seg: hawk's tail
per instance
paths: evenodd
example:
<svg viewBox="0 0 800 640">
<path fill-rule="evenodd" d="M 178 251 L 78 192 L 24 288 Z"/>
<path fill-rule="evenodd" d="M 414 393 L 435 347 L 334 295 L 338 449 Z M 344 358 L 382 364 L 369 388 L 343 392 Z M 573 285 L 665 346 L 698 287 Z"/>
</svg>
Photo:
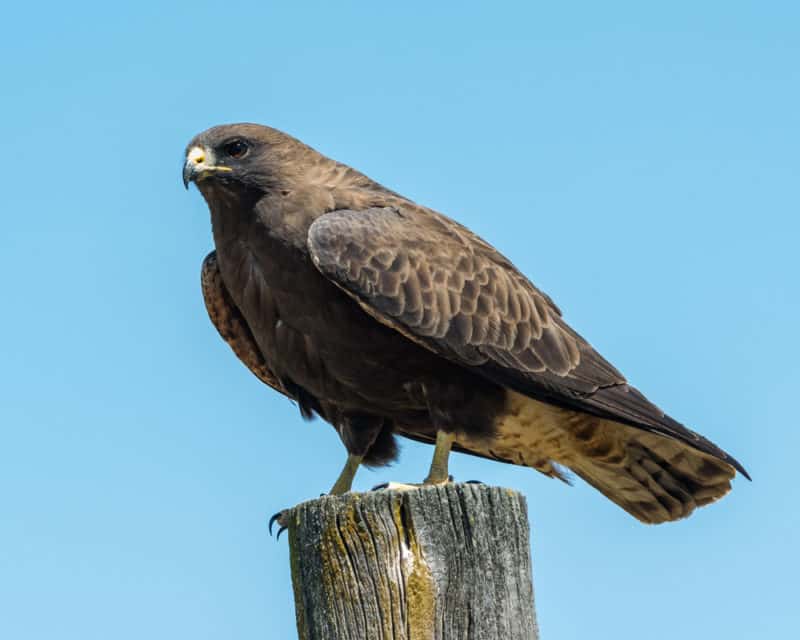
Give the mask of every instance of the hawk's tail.
<svg viewBox="0 0 800 640">
<path fill-rule="evenodd" d="M 676 440 L 608 422 L 607 429 L 624 429 L 622 453 L 617 459 L 602 461 L 591 456 L 581 457 L 567 464 L 574 472 L 636 518 L 645 523 L 654 524 L 685 518 L 697 508 L 714 502 L 728 493 L 735 470 L 731 465 Z M 584 442 L 584 446 L 591 447 L 591 442 Z"/>
</svg>

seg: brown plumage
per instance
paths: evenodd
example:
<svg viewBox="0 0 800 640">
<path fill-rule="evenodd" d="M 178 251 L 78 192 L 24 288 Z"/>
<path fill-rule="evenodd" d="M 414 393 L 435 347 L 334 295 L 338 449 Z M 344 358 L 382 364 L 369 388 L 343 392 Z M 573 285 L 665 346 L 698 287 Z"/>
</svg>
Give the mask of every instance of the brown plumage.
<svg viewBox="0 0 800 640">
<path fill-rule="evenodd" d="M 708 440 L 681 425 L 652 404 L 563 320 L 560 309 L 493 247 L 453 220 L 416 204 L 279 131 L 258 125 L 242 124 L 211 128 L 189 143 L 183 179 L 195 181 L 209 205 L 216 249 L 203 264 L 203 291 L 210 318 L 237 355 L 264 383 L 297 401 L 306 417 L 316 413 L 336 427 L 349 453 L 368 464 L 383 464 L 395 456 L 394 433 L 433 443 L 437 433 L 453 434 L 455 450 L 534 468 L 550 476 L 564 478 L 562 466 L 570 469 L 642 522 L 657 523 L 680 518 L 726 494 L 737 470 L 747 475 L 739 463 Z"/>
</svg>

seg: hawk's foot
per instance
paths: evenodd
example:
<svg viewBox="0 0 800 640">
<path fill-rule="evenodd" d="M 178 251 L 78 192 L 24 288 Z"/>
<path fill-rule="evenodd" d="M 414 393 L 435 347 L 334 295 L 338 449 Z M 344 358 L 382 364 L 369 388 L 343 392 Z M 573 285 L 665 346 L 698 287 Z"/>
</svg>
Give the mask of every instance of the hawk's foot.
<svg viewBox="0 0 800 640">
<path fill-rule="evenodd" d="M 391 481 L 379 484 L 372 487 L 371 491 L 384 490 L 409 491 L 419 489 L 426 486 L 430 486 L 434 484 L 446 484 L 454 481 L 452 476 L 448 476 L 444 482 L 433 483 L 426 480 L 424 483 L 403 483 Z"/>
<path fill-rule="evenodd" d="M 292 513 L 292 509 L 285 509 L 278 512 L 269 518 L 268 529 L 271 537 L 273 526 L 276 522 L 279 526 L 275 540 L 279 540 L 282 533 L 284 531 L 288 528 L 289 520 Z"/>
</svg>

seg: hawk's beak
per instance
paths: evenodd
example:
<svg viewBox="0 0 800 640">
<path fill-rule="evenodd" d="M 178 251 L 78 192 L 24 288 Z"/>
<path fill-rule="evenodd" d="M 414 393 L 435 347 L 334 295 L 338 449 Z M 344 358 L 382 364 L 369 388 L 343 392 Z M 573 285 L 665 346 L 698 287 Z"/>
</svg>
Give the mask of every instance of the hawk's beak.
<svg viewBox="0 0 800 640">
<path fill-rule="evenodd" d="M 182 173 L 184 186 L 188 189 L 189 182 L 196 182 L 216 173 L 232 171 L 229 167 L 216 165 L 214 164 L 215 160 L 212 154 L 201 146 L 196 146 L 191 148 L 187 154 Z"/>
<path fill-rule="evenodd" d="M 186 189 L 188 190 L 189 184 L 195 177 L 196 171 L 194 165 L 187 159 L 184 164 L 182 173 L 183 183 Z"/>
</svg>

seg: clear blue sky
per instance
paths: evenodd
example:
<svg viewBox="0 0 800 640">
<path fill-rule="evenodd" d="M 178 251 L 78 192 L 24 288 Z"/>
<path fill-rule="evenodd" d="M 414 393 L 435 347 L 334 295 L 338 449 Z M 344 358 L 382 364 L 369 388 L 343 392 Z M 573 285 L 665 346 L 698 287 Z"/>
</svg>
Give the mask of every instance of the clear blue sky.
<svg viewBox="0 0 800 640">
<path fill-rule="evenodd" d="M 208 212 L 196 189 L 185 193 L 179 179 L 184 144 L 211 124 L 247 120 L 277 126 L 405 194 L 461 220 L 495 244 L 560 304 L 568 320 L 656 402 L 739 457 L 756 481 L 738 480 L 730 497 L 681 523 L 645 528 L 580 482 L 572 489 L 527 470 L 454 455 L 455 477 L 515 487 L 529 497 L 538 614 L 544 639 L 790 637 L 798 632 L 798 450 L 800 222 L 800 4 L 794 2 L 546 3 L 403 3 L 141 2 L 123 7 L 107 2 L 9 3 L 0 24 L 0 181 L 2 189 L 0 356 L 0 637 L 18 640 L 295 638 L 287 548 L 267 537 L 267 515 L 328 489 L 343 461 L 343 450 L 330 426 L 302 422 L 295 408 L 259 383 L 230 353 L 206 318 L 199 289 L 199 264 L 211 247 Z M 357 477 L 360 490 L 387 479 L 422 479 L 431 449 L 406 442 L 400 464 Z"/>
</svg>

